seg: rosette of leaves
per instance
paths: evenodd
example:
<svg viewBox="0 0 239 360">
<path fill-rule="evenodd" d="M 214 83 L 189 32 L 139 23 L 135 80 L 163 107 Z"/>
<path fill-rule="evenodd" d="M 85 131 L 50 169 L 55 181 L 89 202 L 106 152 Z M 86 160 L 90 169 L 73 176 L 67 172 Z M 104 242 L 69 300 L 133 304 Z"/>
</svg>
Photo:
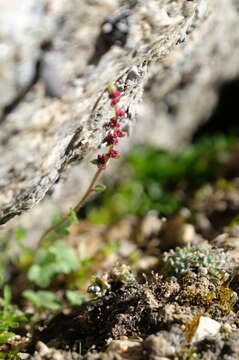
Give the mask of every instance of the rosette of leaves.
<svg viewBox="0 0 239 360">
<path fill-rule="evenodd" d="M 183 248 L 177 247 L 173 250 L 164 253 L 161 259 L 162 269 L 163 274 L 167 276 L 181 276 L 189 272 L 198 272 L 200 268 L 205 268 L 208 273 L 215 275 L 225 268 L 226 263 L 229 259 L 229 255 L 220 249 L 215 249 L 209 244 L 207 242 L 197 245 L 192 245 L 190 244 Z"/>
<path fill-rule="evenodd" d="M 50 246 L 46 248 L 39 248 L 36 253 L 35 259 L 35 263 L 31 266 L 28 272 L 28 278 L 40 287 L 44 288 L 48 286 L 54 277 L 59 274 L 68 274 L 72 271 L 76 270 L 78 265 L 77 256 L 75 250 L 69 246 L 63 241 L 59 240 Z"/>
</svg>

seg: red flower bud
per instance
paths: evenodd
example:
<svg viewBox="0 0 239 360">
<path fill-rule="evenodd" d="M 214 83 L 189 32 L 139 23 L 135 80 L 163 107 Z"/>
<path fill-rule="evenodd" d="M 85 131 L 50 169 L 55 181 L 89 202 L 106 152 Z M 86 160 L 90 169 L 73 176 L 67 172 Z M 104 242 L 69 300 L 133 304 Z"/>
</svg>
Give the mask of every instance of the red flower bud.
<svg viewBox="0 0 239 360">
<path fill-rule="evenodd" d="M 125 111 L 122 109 L 120 108 L 116 110 L 116 115 L 120 117 L 124 116 L 125 115 Z"/>
<path fill-rule="evenodd" d="M 97 160 L 97 164 L 98 168 L 105 169 L 106 167 L 107 158 L 106 155 L 98 155 Z"/>
<path fill-rule="evenodd" d="M 109 98 L 114 99 L 120 97 L 121 95 L 120 91 L 116 90 L 114 91 L 109 94 Z"/>
<path fill-rule="evenodd" d="M 117 150 L 113 149 L 108 153 L 108 154 L 110 158 L 117 158 L 119 155 Z"/>
<path fill-rule="evenodd" d="M 112 129 L 117 128 L 121 127 L 120 126 L 119 121 L 118 123 L 117 119 L 113 118 L 111 118 L 109 124 L 109 125 Z"/>
<path fill-rule="evenodd" d="M 120 100 L 119 98 L 116 98 L 111 101 L 111 106 L 115 106 Z"/>
<path fill-rule="evenodd" d="M 114 135 L 110 133 L 106 136 L 105 140 L 107 143 L 107 145 L 114 145 L 118 144 L 118 139 L 114 137 Z"/>
<path fill-rule="evenodd" d="M 118 137 L 123 137 L 124 135 L 122 131 L 120 130 L 115 130 L 113 134 L 113 136 L 117 138 Z"/>
</svg>

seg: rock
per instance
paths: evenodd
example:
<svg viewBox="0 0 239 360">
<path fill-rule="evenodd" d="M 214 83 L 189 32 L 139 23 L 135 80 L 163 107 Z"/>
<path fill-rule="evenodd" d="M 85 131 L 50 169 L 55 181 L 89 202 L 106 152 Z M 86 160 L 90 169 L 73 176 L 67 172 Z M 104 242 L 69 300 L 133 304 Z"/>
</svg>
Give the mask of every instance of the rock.
<svg viewBox="0 0 239 360">
<path fill-rule="evenodd" d="M 52 350 L 48 347 L 47 346 L 47 345 L 40 341 L 39 341 L 36 346 L 36 348 L 39 352 L 41 356 L 43 356 L 48 355 L 51 351 Z"/>
<path fill-rule="evenodd" d="M 238 330 L 234 329 L 234 331 L 228 334 L 228 336 L 225 342 L 224 349 L 222 350 L 226 350 L 228 355 L 227 358 L 230 360 L 237 359 L 239 356 L 239 350 L 238 337 L 239 333 Z"/>
<path fill-rule="evenodd" d="M 15 3 L 23 8 L 24 14 L 36 14 L 32 32 L 27 30 L 26 39 L 27 46 L 21 57 L 29 59 L 24 63 L 19 62 L 20 81 L 22 90 L 32 77 L 32 68 L 40 54 L 39 60 L 42 65 L 37 83 L 29 89 L 18 105 L 8 111 L 1 124 L 0 143 L 0 189 L 0 225 L 32 208 L 52 190 L 55 183 L 66 174 L 68 180 L 55 186 L 55 195 L 41 207 L 22 218 L 21 224 L 34 222 L 40 227 L 49 220 L 41 216 L 35 221 L 33 217 L 57 206 L 65 210 L 75 201 L 75 189 L 81 189 L 92 171 L 86 156 L 102 146 L 105 135 L 104 124 L 112 114 L 105 89 L 110 82 L 115 82 L 122 91 L 122 104 L 126 110 L 125 127 L 132 136 L 123 146 L 125 151 L 135 144 L 148 142 L 152 144 L 177 147 L 187 141 L 200 123 L 208 118 L 217 100 L 218 90 L 222 83 L 237 76 L 239 72 L 238 57 L 239 53 L 238 38 L 239 29 L 237 0 L 196 0 L 192 2 L 184 0 L 166 2 L 153 0 L 146 1 L 116 2 L 112 0 L 95 1 L 94 7 L 89 0 L 78 6 L 78 0 L 70 0 L 66 2 L 40 2 L 32 9 L 33 0 L 29 0 L 22 5 Z M 114 26 L 128 26 L 124 40 L 119 44 L 117 40 L 101 53 L 97 63 L 90 65 L 90 59 L 96 48 L 99 37 L 105 30 L 104 24 L 112 23 L 112 18 L 117 19 L 115 10 L 125 15 L 128 21 L 114 22 Z M 42 40 L 46 34 L 38 36 L 37 32 L 44 29 L 41 8 L 43 4 L 47 10 L 46 22 L 53 34 L 48 47 L 41 49 Z M 16 95 L 15 80 L 12 78 L 3 82 L 8 90 L 1 106 L 9 104 Z M 11 28 L 16 37 L 19 32 L 25 33 L 21 20 L 18 31 Z M 9 73 L 10 59 L 6 69 L 0 65 L 0 72 Z M 56 70 L 51 72 L 53 61 L 56 57 Z M 32 21 L 32 17 L 26 15 L 26 22 Z M 18 45 L 17 41 L 12 51 L 16 53 Z M 81 167 L 77 168 L 70 166 L 81 163 Z M 12 20 L 6 17 L 8 27 Z M 145 88 L 144 100 L 139 106 Z M 137 126 L 133 127 L 137 115 Z M 33 46 L 34 50 L 29 50 L 28 46 Z M 52 79 L 47 78 L 50 72 Z M 121 4 L 121 10 L 116 8 Z"/>
<path fill-rule="evenodd" d="M 14 101 L 27 89 L 34 79 L 36 71 L 36 64 L 41 52 L 41 43 L 48 35 L 44 5 L 45 0 L 24 0 L 23 2 L 16 0 L 8 2 L 1 0 L 0 27 L 0 111 L 0 115 L 6 106 L 10 105 Z"/>
<path fill-rule="evenodd" d="M 81 355 L 77 354 L 76 352 L 72 352 L 60 350 L 48 347 L 47 345 L 42 342 L 39 341 L 36 345 L 36 350 L 31 358 L 33 360 L 50 360 L 48 359 L 55 360 L 78 360 L 82 359 Z"/>
<path fill-rule="evenodd" d="M 213 240 L 213 244 L 221 248 L 223 247 L 229 250 L 227 250 L 227 251 L 234 260 L 235 261 L 235 265 L 238 263 L 239 259 L 239 243 L 238 245 L 239 234 L 238 229 L 239 231 L 238 224 L 237 226 L 233 226 L 235 227 L 231 229 L 228 229 L 229 233 L 223 233 L 218 236 Z M 232 233 L 235 232 L 234 234 Z"/>
<path fill-rule="evenodd" d="M 127 351 L 131 348 L 138 348 L 140 344 L 138 341 L 122 340 L 112 340 L 108 347 L 107 348 L 106 352 L 121 353 L 123 353 Z"/>
<path fill-rule="evenodd" d="M 159 218 L 159 213 L 158 215 L 157 211 L 151 210 L 153 211 L 149 211 L 142 221 L 141 226 L 140 233 L 142 233 L 142 236 L 146 238 L 150 238 L 150 237 L 158 235 L 160 230 L 161 230 L 163 224 L 163 220 Z"/>
<path fill-rule="evenodd" d="M 202 241 L 202 237 L 197 234 L 195 230 L 195 227 L 191 224 L 187 223 L 182 225 L 182 231 L 180 245 L 186 246 L 190 244 L 196 244 Z"/>
<path fill-rule="evenodd" d="M 215 336 L 219 333 L 221 326 L 221 324 L 217 321 L 214 320 L 209 317 L 205 316 L 201 316 L 197 327 L 191 340 L 191 343 L 194 343 L 199 342 L 205 339 L 206 338 L 214 337 Z"/>
<path fill-rule="evenodd" d="M 19 352 L 18 356 L 20 360 L 26 360 L 30 359 L 30 354 L 20 353 Z"/>
<path fill-rule="evenodd" d="M 148 357 L 148 359 L 153 360 L 158 360 L 162 358 L 163 357 L 165 358 L 174 356 L 176 352 L 176 348 L 171 344 L 169 340 L 164 333 L 159 333 L 156 335 L 151 335 L 146 339 L 144 343 L 144 347 L 146 350 Z"/>
</svg>

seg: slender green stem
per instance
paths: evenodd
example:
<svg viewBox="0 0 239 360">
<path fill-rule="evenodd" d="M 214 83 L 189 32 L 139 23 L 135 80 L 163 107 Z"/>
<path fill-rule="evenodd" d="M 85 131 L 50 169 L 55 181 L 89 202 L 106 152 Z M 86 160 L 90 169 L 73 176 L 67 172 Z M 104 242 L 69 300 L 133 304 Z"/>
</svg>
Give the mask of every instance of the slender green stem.
<svg viewBox="0 0 239 360">
<path fill-rule="evenodd" d="M 109 146 L 109 150 L 106 154 L 102 155 L 98 155 L 98 160 L 101 160 L 98 164 L 98 169 L 94 175 L 87 189 L 82 197 L 73 209 L 74 212 L 78 212 L 81 207 L 93 191 L 94 191 L 95 185 L 103 169 L 105 169 L 110 157 L 117 157 L 110 154 L 114 149 L 114 145 L 118 143 L 118 139 L 117 142 L 111 132 L 107 135 L 111 137 L 108 139 L 107 144 Z M 111 106 L 113 106 L 115 111 L 115 116 L 114 120 L 117 122 L 120 117 L 124 115 L 124 110 L 120 109 L 117 104 L 119 101 L 120 93 L 117 88 L 114 84 L 110 84 L 107 88 L 109 94 L 111 99 Z M 47 235 L 57 229 L 67 221 L 72 211 L 66 215 L 58 222 L 50 227 L 44 232 L 39 241 L 40 244 Z M 116 126 L 112 128 L 116 131 L 121 132 L 121 134 L 115 136 L 116 138 L 122 136 L 122 132 Z M 95 104 L 94 109 L 96 108 L 103 94 L 102 94 Z M 120 115 L 118 112 L 121 110 Z M 117 156 L 117 152 L 115 151 L 115 152 Z"/>
<path fill-rule="evenodd" d="M 92 180 L 88 187 L 86 191 L 80 200 L 73 209 L 74 212 L 78 212 L 81 207 L 90 195 L 94 190 L 95 185 L 102 171 L 102 168 L 99 168 L 96 172 L 92 179 Z M 72 211 L 66 215 L 58 222 L 55 224 L 54 224 L 51 226 L 44 232 L 39 241 L 40 244 L 46 236 L 57 229 L 67 221 Z"/>
</svg>

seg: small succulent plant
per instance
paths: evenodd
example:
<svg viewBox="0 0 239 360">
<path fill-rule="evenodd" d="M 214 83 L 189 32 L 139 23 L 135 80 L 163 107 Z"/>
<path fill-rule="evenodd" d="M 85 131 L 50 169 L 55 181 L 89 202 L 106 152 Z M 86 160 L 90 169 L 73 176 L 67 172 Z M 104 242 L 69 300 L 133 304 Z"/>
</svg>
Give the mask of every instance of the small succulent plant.
<svg viewBox="0 0 239 360">
<path fill-rule="evenodd" d="M 119 266 L 116 266 L 108 273 L 103 274 L 101 277 L 95 277 L 92 279 L 92 283 L 88 288 L 88 292 L 98 297 L 103 296 L 106 292 L 106 291 L 111 289 L 113 283 L 122 283 L 122 284 L 135 282 L 136 280 L 129 266 L 123 264 Z"/>
<path fill-rule="evenodd" d="M 180 276 L 185 274 L 189 272 L 198 272 L 203 268 L 207 273 L 216 274 L 224 269 L 229 257 L 225 252 L 220 249 L 216 249 L 206 242 L 198 245 L 188 245 L 182 248 L 177 247 L 173 250 L 164 253 L 162 257 L 162 270 L 164 274 L 169 275 L 173 275 Z"/>
</svg>

